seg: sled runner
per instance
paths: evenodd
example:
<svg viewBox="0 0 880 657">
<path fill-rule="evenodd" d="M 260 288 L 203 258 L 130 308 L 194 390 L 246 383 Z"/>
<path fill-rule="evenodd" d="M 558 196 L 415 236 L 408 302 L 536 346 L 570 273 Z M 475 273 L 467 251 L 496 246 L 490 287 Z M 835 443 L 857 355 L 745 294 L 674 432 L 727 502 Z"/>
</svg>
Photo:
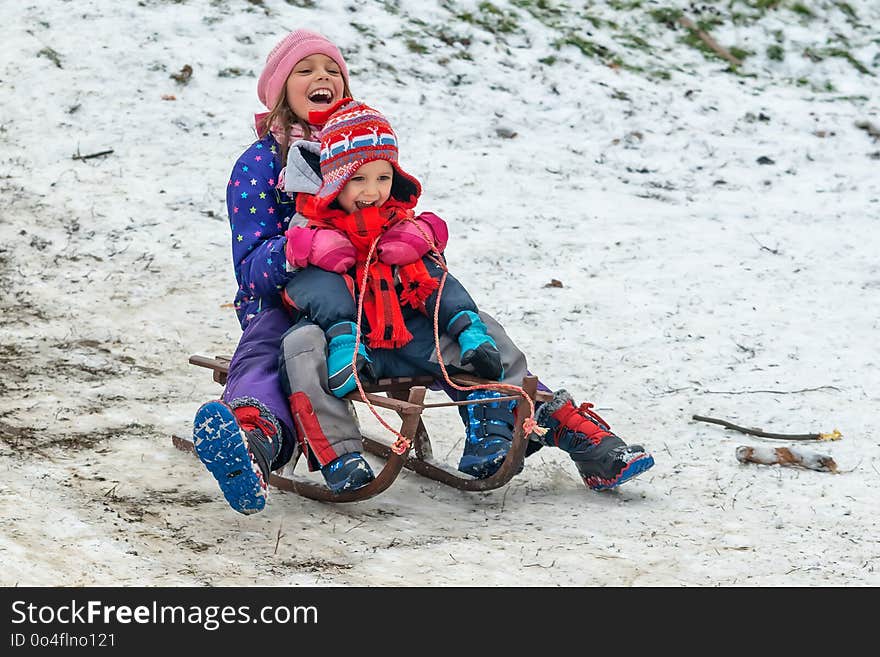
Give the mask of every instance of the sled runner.
<svg viewBox="0 0 880 657">
<path fill-rule="evenodd" d="M 270 485 L 314 500 L 334 502 L 348 502 L 364 500 L 377 495 L 387 489 L 396 479 L 403 467 L 434 480 L 464 491 L 486 491 L 498 488 L 508 483 L 521 469 L 528 440 L 523 429 L 523 423 L 528 414 L 524 412 L 527 401 L 521 394 L 466 402 L 425 403 L 426 390 L 435 380 L 427 376 L 381 379 L 374 384 L 364 384 L 365 395 L 372 405 L 397 412 L 401 419 L 400 434 L 409 440 L 406 448 L 400 455 L 394 451 L 391 444 L 368 436 L 363 436 L 363 446 L 369 452 L 386 460 L 385 465 L 372 482 L 359 489 L 336 494 L 324 485 L 296 476 L 288 478 L 277 473 L 270 474 Z M 497 472 L 485 479 L 476 479 L 434 458 L 431 443 L 421 415 L 425 409 L 515 400 L 518 404 L 511 448 Z M 219 356 L 213 358 L 195 355 L 188 360 L 191 364 L 212 370 L 214 380 L 223 386 L 226 382 L 230 358 Z M 522 389 L 534 401 L 550 400 L 550 394 L 537 391 L 537 377 L 529 376 L 522 381 Z M 192 440 L 174 435 L 172 439 L 173 445 L 182 451 L 194 453 Z M 459 385 L 481 384 L 490 382 L 464 375 L 452 375 L 451 380 Z M 353 402 L 364 402 L 359 392 L 355 391 L 345 397 Z"/>
</svg>

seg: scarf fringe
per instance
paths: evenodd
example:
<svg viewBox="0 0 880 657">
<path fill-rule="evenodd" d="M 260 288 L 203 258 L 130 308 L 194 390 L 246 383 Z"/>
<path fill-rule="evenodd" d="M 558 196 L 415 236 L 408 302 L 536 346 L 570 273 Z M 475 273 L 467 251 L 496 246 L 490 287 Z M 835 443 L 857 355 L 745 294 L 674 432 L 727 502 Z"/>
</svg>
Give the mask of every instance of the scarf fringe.
<svg viewBox="0 0 880 657">
<path fill-rule="evenodd" d="M 412 340 L 413 336 L 405 326 L 397 326 L 393 329 L 391 339 L 385 339 L 384 334 L 384 327 L 373 330 L 366 336 L 369 348 L 380 349 L 396 349 L 404 346 Z"/>
<path fill-rule="evenodd" d="M 427 300 L 439 286 L 439 282 L 430 276 L 423 262 L 419 260 L 414 263 L 398 267 L 398 273 L 403 289 L 399 296 L 401 301 L 413 308 L 425 312 L 425 305 Z"/>
</svg>

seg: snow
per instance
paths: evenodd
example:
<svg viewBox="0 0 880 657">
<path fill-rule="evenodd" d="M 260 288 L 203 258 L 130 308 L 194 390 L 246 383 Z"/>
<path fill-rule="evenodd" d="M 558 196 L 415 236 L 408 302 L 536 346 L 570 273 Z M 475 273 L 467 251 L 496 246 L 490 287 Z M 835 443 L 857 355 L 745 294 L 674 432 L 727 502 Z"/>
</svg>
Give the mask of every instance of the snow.
<svg viewBox="0 0 880 657">
<path fill-rule="evenodd" d="M 738 75 L 677 40 L 683 32 L 600 2 L 589 9 L 605 22 L 594 28 L 580 12 L 566 20 L 622 56 L 626 66 L 609 66 L 571 46 L 553 47 L 560 31 L 553 18 L 501 0 L 493 4 L 517 17 L 517 31 L 497 34 L 460 16 L 479 13 L 478 2 L 309 3 L 185 0 L 35 2 L 0 7 L 6 35 L 0 48 L 0 287 L 0 465 L 0 585 L 727 586 L 879 585 L 880 439 L 874 427 L 880 405 L 876 342 L 880 301 L 880 146 L 856 122 L 879 124 L 877 6 L 872 0 L 848 2 L 860 19 L 851 21 L 834 3 L 819 2 L 813 22 L 781 9 L 754 23 L 718 26 L 715 40 L 755 51 Z M 223 194 L 230 168 L 252 138 L 256 77 L 266 53 L 286 31 L 303 25 L 330 35 L 347 55 L 355 95 L 386 113 L 400 136 L 402 165 L 424 184 L 421 208 L 436 211 L 450 223 L 449 264 L 480 305 L 501 320 L 543 381 L 588 402 L 626 439 L 649 447 L 658 464 L 614 493 L 586 491 L 565 453 L 542 449 L 508 486 L 491 492 L 466 494 L 405 471 L 389 490 L 368 502 L 333 506 L 273 490 L 265 512 L 247 518 L 230 511 L 205 468 L 170 445 L 170 434 L 188 435 L 197 406 L 221 393 L 207 372 L 187 365 L 189 354 L 231 354 L 241 332 L 229 304 L 235 291 Z M 690 420 L 696 412 L 779 433 L 842 432 L 843 440 L 815 446 L 835 459 L 841 474 L 736 462 L 736 445 L 786 446 Z M 454 411 L 428 415 L 435 455 L 456 463 L 464 433 Z M 815 62 L 801 53 L 827 44 L 846 33 L 852 55 L 875 74 L 866 76 L 840 56 Z M 616 36 L 637 24 L 654 51 L 625 50 Z M 783 31 L 784 62 L 764 55 Z M 389 439 L 363 409 L 364 433 Z M 195 72 L 186 86 L 169 78 L 188 63 Z M 72 160 L 108 148 L 108 156 Z"/>
</svg>

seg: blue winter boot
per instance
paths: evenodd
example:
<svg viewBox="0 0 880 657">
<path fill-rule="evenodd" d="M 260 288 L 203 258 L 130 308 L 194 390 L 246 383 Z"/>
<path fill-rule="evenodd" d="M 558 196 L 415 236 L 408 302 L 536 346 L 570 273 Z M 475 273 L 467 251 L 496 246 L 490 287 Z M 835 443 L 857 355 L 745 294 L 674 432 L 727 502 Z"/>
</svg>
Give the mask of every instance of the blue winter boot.
<svg viewBox="0 0 880 657">
<path fill-rule="evenodd" d="M 266 504 L 271 465 L 278 453 L 281 444 L 277 420 L 253 406 L 243 406 L 234 410 L 224 402 L 218 400 L 209 402 L 201 406 L 194 417 L 193 440 L 196 454 L 217 481 L 227 501 L 233 509 L 243 514 L 251 514 L 261 511 Z"/>
<path fill-rule="evenodd" d="M 348 320 L 333 325 L 326 332 L 328 343 L 328 383 L 330 391 L 334 396 L 341 398 L 356 389 L 357 385 L 352 367 L 352 359 L 356 342 L 356 325 Z M 372 361 L 369 356 L 365 345 L 362 343 L 358 345 L 357 366 L 358 374 L 373 379 Z"/>
<path fill-rule="evenodd" d="M 457 469 L 479 479 L 487 478 L 497 472 L 504 460 L 511 446 L 515 418 L 514 413 L 515 401 L 508 402 L 492 402 L 485 404 L 472 404 L 463 406 L 462 417 L 466 411 L 467 431 L 464 451 Z M 501 397 L 500 393 L 493 391 L 477 390 L 467 396 L 468 401 Z"/>
<path fill-rule="evenodd" d="M 373 481 L 375 477 L 368 463 L 359 452 L 354 452 L 340 456 L 321 468 L 322 473 L 329 488 L 335 493 L 357 490 Z"/>
<path fill-rule="evenodd" d="M 501 380 L 503 376 L 503 368 L 500 354 L 496 342 L 488 333 L 485 325 L 477 313 L 470 311 L 462 311 L 453 316 L 446 328 L 447 334 L 457 339 L 461 352 L 461 363 L 465 365 L 472 364 L 476 373 L 481 377 L 492 380 Z"/>
</svg>

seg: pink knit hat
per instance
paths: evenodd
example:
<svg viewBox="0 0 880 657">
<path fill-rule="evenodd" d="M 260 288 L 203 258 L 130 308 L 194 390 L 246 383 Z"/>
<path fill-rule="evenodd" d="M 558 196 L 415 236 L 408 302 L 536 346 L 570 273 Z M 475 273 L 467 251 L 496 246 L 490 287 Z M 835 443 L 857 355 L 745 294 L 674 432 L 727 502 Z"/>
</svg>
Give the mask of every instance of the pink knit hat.
<svg viewBox="0 0 880 657">
<path fill-rule="evenodd" d="M 323 54 L 331 58 L 339 65 L 344 81 L 348 84 L 348 69 L 339 49 L 325 37 L 315 32 L 303 29 L 299 29 L 290 33 L 279 42 L 267 56 L 266 64 L 257 82 L 257 94 L 260 101 L 271 110 L 277 102 L 289 76 L 297 62 L 311 55 Z"/>
</svg>

